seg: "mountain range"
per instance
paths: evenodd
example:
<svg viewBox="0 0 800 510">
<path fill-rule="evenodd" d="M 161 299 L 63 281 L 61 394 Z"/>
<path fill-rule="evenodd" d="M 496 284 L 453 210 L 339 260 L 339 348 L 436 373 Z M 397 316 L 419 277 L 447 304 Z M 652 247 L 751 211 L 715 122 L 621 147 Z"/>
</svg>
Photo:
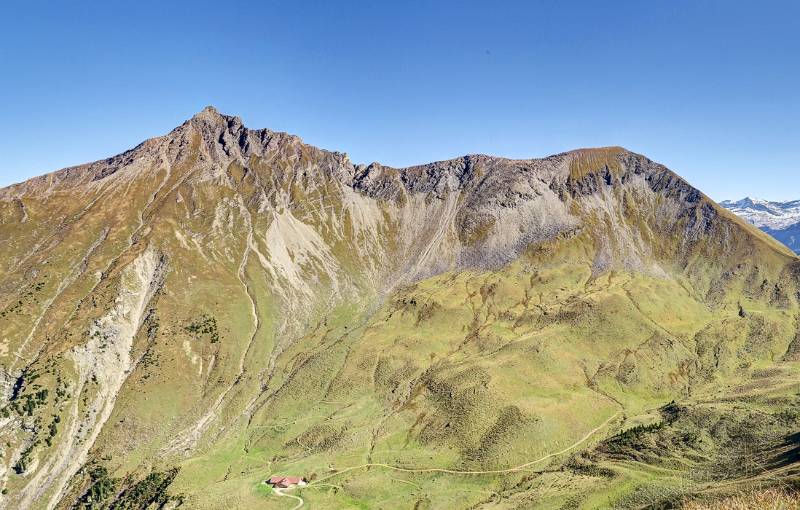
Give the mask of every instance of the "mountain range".
<svg viewBox="0 0 800 510">
<path fill-rule="evenodd" d="M 407 168 L 352 163 L 346 154 L 310 146 L 295 135 L 245 127 L 240 119 L 208 107 L 169 133 L 108 159 L 61 170 L 0 190 L 0 506 L 7 508 L 378 508 L 663 508 L 745 487 L 796 480 L 798 474 L 800 375 L 800 260 L 791 250 L 716 203 L 661 164 L 620 147 L 580 149 L 539 159 L 515 160 L 476 154 Z M 273 490 L 266 479 L 305 478 L 306 486 Z"/>
<path fill-rule="evenodd" d="M 800 253 L 800 200 L 780 202 L 748 198 L 736 201 L 724 201 L 720 204 L 769 234 L 789 247 L 797 253 Z"/>
</svg>

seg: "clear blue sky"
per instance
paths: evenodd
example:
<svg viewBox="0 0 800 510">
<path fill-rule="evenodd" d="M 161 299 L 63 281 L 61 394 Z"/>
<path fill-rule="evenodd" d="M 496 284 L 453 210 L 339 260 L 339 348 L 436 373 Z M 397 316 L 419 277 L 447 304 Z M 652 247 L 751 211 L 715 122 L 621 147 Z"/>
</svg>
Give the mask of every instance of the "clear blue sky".
<svg viewBox="0 0 800 510">
<path fill-rule="evenodd" d="M 47 2 L 18 0 L 4 4 L 0 36 L 0 186 L 53 170 L 114 155 L 150 137 L 165 133 L 208 104 L 242 117 L 246 125 L 293 132 L 312 144 L 349 153 L 354 162 L 378 161 L 400 167 L 474 152 L 522 158 L 543 156 L 578 147 L 622 145 L 666 164 L 717 200 L 748 195 L 774 199 L 800 198 L 800 1 L 722 1 L 336 2 L 264 1 L 242 2 Z"/>
</svg>

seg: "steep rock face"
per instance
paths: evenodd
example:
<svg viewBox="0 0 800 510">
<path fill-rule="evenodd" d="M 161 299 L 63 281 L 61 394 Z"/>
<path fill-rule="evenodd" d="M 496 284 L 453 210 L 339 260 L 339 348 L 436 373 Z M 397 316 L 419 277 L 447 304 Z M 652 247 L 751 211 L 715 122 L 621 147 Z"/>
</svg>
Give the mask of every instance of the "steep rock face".
<svg viewBox="0 0 800 510">
<path fill-rule="evenodd" d="M 743 228 L 683 180 L 660 165 L 620 148 L 579 150 L 540 160 L 515 161 L 477 155 L 400 170 L 379 165 L 353 166 L 345 155 L 308 146 L 295 136 L 263 130 L 246 130 L 238 117 L 223 116 L 210 107 L 168 135 L 148 141 L 122 155 L 104 161 L 67 169 L 2 190 L 4 216 L 21 223 L 32 207 L 64 202 L 55 216 L 62 224 L 44 225 L 54 232 L 26 236 L 41 239 L 64 229 L 64 215 L 78 221 L 95 202 L 119 194 L 132 194 L 132 187 L 150 186 L 149 206 L 154 210 L 172 193 L 177 200 L 189 199 L 190 214 L 200 216 L 196 196 L 215 186 L 235 194 L 215 204 L 213 229 L 219 230 L 221 215 L 252 208 L 258 213 L 290 214 L 310 224 L 323 223 L 332 230 L 348 228 L 343 222 L 369 222 L 370 230 L 386 228 L 384 240 L 408 252 L 405 262 L 418 255 L 420 245 L 442 244 L 438 258 L 448 259 L 447 266 L 437 265 L 428 275 L 457 264 L 501 264 L 515 258 L 525 246 L 583 227 L 600 214 L 626 216 L 638 202 L 648 201 L 639 213 L 650 228 L 672 227 L 668 234 L 680 237 L 684 257 L 718 225 L 736 235 Z M 625 218 L 627 235 L 645 236 L 643 225 L 634 226 Z M 597 228 L 597 235 L 622 235 L 618 228 Z M 326 207 L 346 213 L 346 219 L 326 217 Z M 13 262 L 20 250 L 14 247 L 5 259 Z M 370 248 L 385 252 L 387 242 Z M 430 226 L 433 222 L 444 226 L 444 232 Z M 19 235 L 3 244 L 20 243 Z M 74 198 L 92 197 L 88 204 Z M 315 210 L 312 199 L 324 204 Z"/>
<path fill-rule="evenodd" d="M 11 489 L 5 503 L 18 508 L 69 506 L 99 482 L 78 468 L 113 453 L 115 472 L 133 477 L 172 465 L 193 469 L 234 445 L 242 459 L 253 448 L 277 459 L 295 455 L 293 443 L 309 445 L 309 459 L 322 464 L 334 452 L 367 450 L 367 459 L 399 430 L 431 452 L 458 451 L 444 462 L 486 466 L 518 455 L 507 445 L 522 440 L 545 447 L 573 439 L 571 426 L 594 428 L 565 408 L 548 414 L 554 398 L 577 409 L 613 410 L 647 396 L 649 403 L 689 392 L 693 385 L 735 371 L 738 362 L 755 363 L 784 356 L 795 336 L 798 260 L 781 245 L 724 210 L 665 167 L 619 147 L 578 150 L 541 159 L 515 160 L 475 155 L 403 169 L 352 164 L 345 154 L 315 148 L 288 134 L 244 128 L 240 120 L 207 108 L 167 135 L 147 141 L 118 157 L 63 170 L 0 190 L 0 355 L 5 413 L 0 440 L 9 444 L 2 458 L 0 480 Z M 298 430 L 297 417 L 315 415 L 315 402 L 362 402 L 345 425 L 314 422 Z M 542 343 L 550 334 L 577 339 L 563 352 Z M 532 369 L 544 375 L 532 380 L 514 381 Z M 678 307 L 677 317 L 650 306 Z M 517 359 L 507 355 L 522 344 L 526 354 Z M 194 502 L 197 506 L 217 496 L 206 492 Z M 741 312 L 746 335 L 732 323 Z M 560 428 L 551 444 L 542 434 Z M 203 493 L 179 476 L 187 491 Z M 513 387 L 529 387 L 529 392 L 516 396 Z M 760 311 L 746 318 L 742 306 Z M 521 359 L 534 364 L 509 369 Z"/>
</svg>

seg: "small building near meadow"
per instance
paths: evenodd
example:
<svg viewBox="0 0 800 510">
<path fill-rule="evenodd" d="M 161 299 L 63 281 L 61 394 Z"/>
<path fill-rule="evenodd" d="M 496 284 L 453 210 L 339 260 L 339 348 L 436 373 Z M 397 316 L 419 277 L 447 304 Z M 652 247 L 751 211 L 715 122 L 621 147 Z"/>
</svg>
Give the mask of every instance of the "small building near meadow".
<svg viewBox="0 0 800 510">
<path fill-rule="evenodd" d="M 275 488 L 288 488 L 296 486 L 303 486 L 307 484 L 306 480 L 302 477 L 290 476 L 272 475 L 267 482 Z"/>
</svg>

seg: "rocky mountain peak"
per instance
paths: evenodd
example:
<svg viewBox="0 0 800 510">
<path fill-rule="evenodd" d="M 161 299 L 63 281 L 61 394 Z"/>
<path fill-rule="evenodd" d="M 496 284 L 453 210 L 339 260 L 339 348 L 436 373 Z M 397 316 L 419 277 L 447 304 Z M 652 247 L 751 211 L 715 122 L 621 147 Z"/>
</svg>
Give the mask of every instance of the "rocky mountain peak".
<svg viewBox="0 0 800 510">
<path fill-rule="evenodd" d="M 200 134 L 203 140 L 210 143 L 218 142 L 223 138 L 230 136 L 238 136 L 247 131 L 240 117 L 227 115 L 220 113 L 214 106 L 206 106 L 204 109 L 197 113 L 173 131 L 173 133 L 182 134 L 188 131 Z"/>
<path fill-rule="evenodd" d="M 244 126 L 240 117 L 227 115 L 221 113 L 213 106 L 209 105 L 204 108 L 193 116 L 188 122 L 197 125 L 207 124 L 217 126 Z"/>
<path fill-rule="evenodd" d="M 221 113 L 213 106 L 208 105 L 166 136 L 172 158 L 177 161 L 197 148 L 202 155 L 201 159 L 206 158 L 224 167 L 232 161 L 243 162 L 253 155 L 261 156 L 282 146 L 302 143 L 299 137 L 285 133 L 277 132 L 267 129 L 248 129 L 240 117 Z"/>
<path fill-rule="evenodd" d="M 210 117 L 221 117 L 221 115 L 217 109 L 212 105 L 208 105 L 199 112 L 193 116 L 193 118 Z"/>
</svg>

